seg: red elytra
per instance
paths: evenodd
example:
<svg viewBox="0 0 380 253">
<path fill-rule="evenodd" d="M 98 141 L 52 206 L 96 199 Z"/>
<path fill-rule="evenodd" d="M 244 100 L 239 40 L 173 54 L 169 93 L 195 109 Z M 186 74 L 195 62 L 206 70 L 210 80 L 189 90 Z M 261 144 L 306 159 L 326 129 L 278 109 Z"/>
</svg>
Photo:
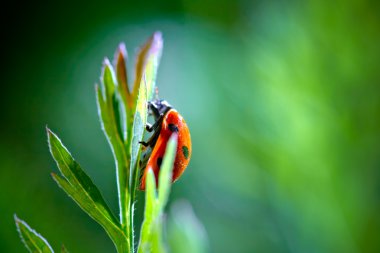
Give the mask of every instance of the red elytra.
<svg viewBox="0 0 380 253">
<path fill-rule="evenodd" d="M 145 146 L 149 146 L 153 149 L 146 164 L 146 166 L 142 164 L 142 174 L 140 180 L 140 190 L 145 191 L 146 175 L 151 168 L 155 176 L 157 187 L 160 169 L 167 144 L 172 134 L 177 134 L 177 148 L 174 163 L 172 178 L 172 182 L 174 182 L 182 175 L 189 163 L 192 150 L 190 134 L 189 129 L 183 117 L 164 100 L 156 100 L 149 103 L 150 109 L 153 115 L 156 119 L 156 123 L 152 126 L 147 128 L 148 132 L 154 130 L 152 137 L 146 142 L 139 142 Z"/>
</svg>

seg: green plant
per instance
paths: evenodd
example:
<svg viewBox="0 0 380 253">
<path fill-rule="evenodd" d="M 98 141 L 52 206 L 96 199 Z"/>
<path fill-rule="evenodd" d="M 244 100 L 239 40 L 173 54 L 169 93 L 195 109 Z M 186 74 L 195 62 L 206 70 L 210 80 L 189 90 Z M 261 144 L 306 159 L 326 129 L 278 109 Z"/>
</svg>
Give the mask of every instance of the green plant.
<svg viewBox="0 0 380 253">
<path fill-rule="evenodd" d="M 115 245 L 118 253 L 146 252 L 161 252 L 165 250 L 162 240 L 162 215 L 167 202 L 171 186 L 171 176 L 176 146 L 176 138 L 172 137 L 169 142 L 163 161 L 159 178 L 159 186 L 156 187 L 153 172 L 149 170 L 146 185 L 144 220 L 142 225 L 140 239 L 137 248 L 134 244 L 134 206 L 140 170 L 138 162 L 141 150 L 139 143 L 143 137 L 147 120 L 147 101 L 152 98 L 155 88 L 155 77 L 163 45 L 161 33 L 155 32 L 140 50 L 137 57 L 135 78 L 131 91 L 129 87 L 129 82 L 126 67 L 127 55 L 124 44 L 119 45 L 113 66 L 108 59 L 104 60 L 100 86 L 96 85 L 96 91 L 98 110 L 102 128 L 111 147 L 115 162 L 117 177 L 119 208 L 119 218 L 115 217 L 95 184 L 71 155 L 56 134 L 47 128 L 47 134 L 50 151 L 60 171 L 60 175 L 52 173 L 52 177 L 60 187 L 92 218 L 102 226 Z M 21 238 L 27 248 L 31 252 L 53 252 L 52 248 L 45 239 L 15 215 L 15 222 Z M 60 252 L 68 252 L 63 246 Z"/>
</svg>

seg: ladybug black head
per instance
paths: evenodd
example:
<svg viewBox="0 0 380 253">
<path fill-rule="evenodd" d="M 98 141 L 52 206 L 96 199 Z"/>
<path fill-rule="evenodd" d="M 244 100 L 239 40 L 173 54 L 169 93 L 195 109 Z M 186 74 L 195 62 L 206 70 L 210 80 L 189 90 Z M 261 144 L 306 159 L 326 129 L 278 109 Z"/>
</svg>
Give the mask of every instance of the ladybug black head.
<svg viewBox="0 0 380 253">
<path fill-rule="evenodd" d="M 157 120 L 161 115 L 167 114 L 166 113 L 173 107 L 165 100 L 161 99 L 158 99 L 148 102 L 148 109 L 153 115 Z"/>
</svg>

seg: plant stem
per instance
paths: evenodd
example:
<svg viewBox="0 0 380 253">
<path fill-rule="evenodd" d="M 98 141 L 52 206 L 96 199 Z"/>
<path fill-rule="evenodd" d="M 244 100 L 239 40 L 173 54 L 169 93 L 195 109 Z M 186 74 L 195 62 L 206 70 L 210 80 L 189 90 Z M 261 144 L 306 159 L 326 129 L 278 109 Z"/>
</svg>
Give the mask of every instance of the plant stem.
<svg viewBox="0 0 380 253">
<path fill-rule="evenodd" d="M 127 166 L 118 163 L 117 167 L 118 187 L 119 202 L 120 218 L 120 222 L 122 226 L 123 230 L 126 234 L 128 236 L 129 210 L 128 205 L 130 197 L 129 194 L 128 190 L 126 186 L 127 185 L 124 180 L 126 179 Z"/>
<path fill-rule="evenodd" d="M 114 153 L 116 163 L 117 173 L 118 196 L 120 216 L 120 223 L 125 234 L 127 239 L 130 240 L 130 208 L 129 210 L 130 195 L 128 189 L 129 175 L 129 164 L 128 153 L 124 148 L 124 146 L 120 140 L 121 139 L 117 139 L 116 142 L 112 145 Z M 132 252 L 130 248 L 132 242 L 128 241 L 128 249 L 123 248 L 123 251 L 118 251 L 119 253 Z"/>
<path fill-rule="evenodd" d="M 130 191 L 129 201 L 124 203 L 128 206 L 128 224 L 127 229 L 129 230 L 127 235 L 128 235 L 130 243 L 130 252 L 133 253 L 134 251 L 134 207 L 133 207 L 135 199 L 135 189 L 133 183 L 133 179 L 131 182 L 130 177 L 128 181 L 128 183 Z M 127 147 L 129 157 L 128 162 L 129 167 L 130 165 L 129 172 L 135 168 L 131 168 L 130 164 L 131 158 L 132 134 L 132 130 L 133 122 L 128 129 L 128 135 L 127 135 L 129 139 L 127 141 L 128 144 Z M 129 177 L 133 174 L 134 173 L 129 173 Z"/>
<path fill-rule="evenodd" d="M 130 252 L 133 253 L 134 251 L 134 206 L 133 201 L 134 203 L 134 198 L 131 198 L 129 204 L 130 215 L 129 216 L 129 231 L 130 249 L 131 249 Z"/>
<path fill-rule="evenodd" d="M 130 249 L 128 241 L 124 241 L 126 242 L 116 242 L 114 243 L 116 247 L 118 253 L 130 253 L 129 249 L 130 251 Z"/>
</svg>

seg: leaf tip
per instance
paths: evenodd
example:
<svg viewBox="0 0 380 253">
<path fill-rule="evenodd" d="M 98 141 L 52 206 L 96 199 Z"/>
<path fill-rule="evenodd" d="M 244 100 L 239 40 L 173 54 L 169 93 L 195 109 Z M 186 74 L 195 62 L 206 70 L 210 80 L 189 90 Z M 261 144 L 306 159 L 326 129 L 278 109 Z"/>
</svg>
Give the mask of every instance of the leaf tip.
<svg viewBox="0 0 380 253">
<path fill-rule="evenodd" d="M 128 56 L 125 43 L 121 42 L 118 46 L 114 55 L 114 59 L 113 63 L 116 69 L 123 68 L 125 68 L 125 63 Z"/>
<path fill-rule="evenodd" d="M 169 139 L 169 143 L 173 143 L 170 145 L 177 145 L 178 139 L 178 135 L 177 133 L 173 133 L 170 137 Z"/>
<path fill-rule="evenodd" d="M 152 167 L 148 167 L 147 176 L 145 184 L 146 191 L 150 191 L 153 189 L 156 189 L 157 185 L 156 184 L 156 178 L 153 170 Z M 150 189 L 151 187 L 152 189 Z"/>
<path fill-rule="evenodd" d="M 116 51 L 118 57 L 121 57 L 126 58 L 128 56 L 125 43 L 124 42 L 120 42 L 122 43 L 119 43 L 118 47 L 117 52 Z"/>
<path fill-rule="evenodd" d="M 22 236 L 22 226 L 24 226 L 28 227 L 28 225 L 16 215 L 16 212 L 14 215 L 15 225 L 16 223 L 16 228 L 22 240 L 24 240 Z"/>
<path fill-rule="evenodd" d="M 46 124 L 45 131 L 46 129 L 47 138 L 49 146 L 50 146 L 50 142 L 52 134 L 53 134 L 51 130 L 49 129 L 47 125 Z"/>
<path fill-rule="evenodd" d="M 109 61 L 108 57 L 105 57 L 103 60 L 103 67 L 104 69 L 107 65 L 107 67 L 111 65 L 110 63 L 110 59 Z"/>
<path fill-rule="evenodd" d="M 156 31 L 152 36 L 152 40 L 153 39 L 151 51 L 157 53 L 155 52 L 161 51 L 161 50 L 163 46 L 163 37 L 161 32 L 160 31 Z"/>
<path fill-rule="evenodd" d="M 100 79 L 102 80 L 109 72 L 112 72 L 112 66 L 110 61 L 107 56 L 103 59 L 102 68 L 101 75 Z"/>
<path fill-rule="evenodd" d="M 46 125 L 46 132 L 47 134 L 49 147 L 51 147 L 51 139 L 53 138 L 57 138 L 55 134 L 50 130 L 52 129 L 49 129 Z"/>
<path fill-rule="evenodd" d="M 18 225 L 21 221 L 18 217 L 16 213 L 14 215 L 14 219 L 17 226 L 18 226 Z"/>
<path fill-rule="evenodd" d="M 156 31 L 153 33 L 153 37 L 154 41 L 161 42 L 162 44 L 163 39 L 162 32 L 160 31 Z"/>
<path fill-rule="evenodd" d="M 95 82 L 94 88 L 96 95 L 98 93 L 99 89 L 99 85 L 96 83 Z"/>
<path fill-rule="evenodd" d="M 22 236 L 21 227 L 20 229 L 20 224 L 22 224 L 22 220 L 18 218 L 18 216 L 16 214 L 15 212 L 14 217 L 15 222 L 17 233 L 18 231 L 19 236 L 24 243 L 24 240 Z"/>
</svg>

